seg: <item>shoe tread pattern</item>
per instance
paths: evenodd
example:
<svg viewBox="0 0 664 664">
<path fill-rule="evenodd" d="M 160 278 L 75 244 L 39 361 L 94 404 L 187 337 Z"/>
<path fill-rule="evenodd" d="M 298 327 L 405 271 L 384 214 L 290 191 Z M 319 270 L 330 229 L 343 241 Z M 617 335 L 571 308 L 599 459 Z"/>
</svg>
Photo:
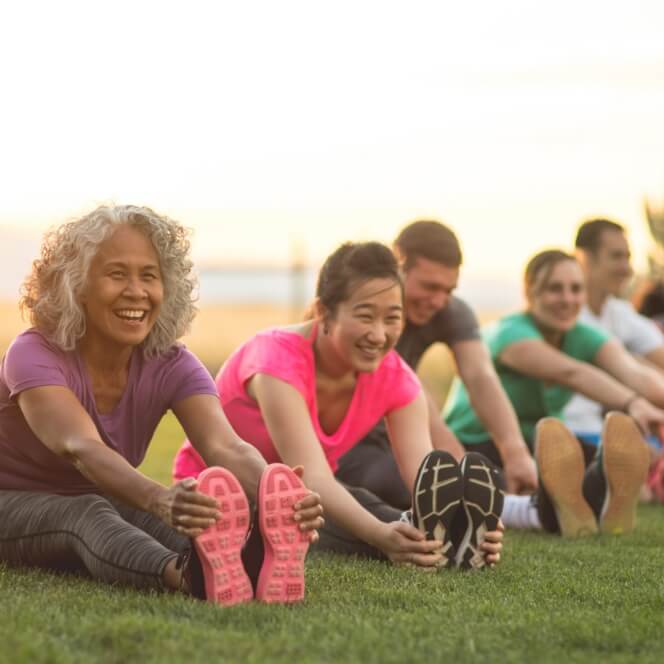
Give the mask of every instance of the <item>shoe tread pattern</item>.
<svg viewBox="0 0 664 664">
<path fill-rule="evenodd" d="M 216 499 L 221 518 L 193 541 L 202 568 L 207 600 L 225 606 L 230 606 L 249 601 L 253 598 L 252 586 L 242 563 L 241 552 L 245 542 L 250 523 L 250 513 L 247 498 L 240 484 L 233 474 L 223 468 L 211 467 L 202 472 L 198 479 L 197 490 Z"/>
<path fill-rule="evenodd" d="M 413 513 L 414 525 L 430 539 L 437 539 L 443 542 L 443 560 L 440 567 L 453 567 L 456 550 L 451 538 L 451 526 L 460 506 L 463 490 L 459 466 L 451 455 L 445 452 L 435 451 L 426 456 L 416 476 L 413 498 Z"/>
<path fill-rule="evenodd" d="M 468 524 L 464 538 L 460 544 L 456 559 L 459 567 L 463 569 L 479 569 L 485 566 L 486 562 L 481 546 L 485 539 L 486 533 L 497 529 L 504 502 L 504 486 L 501 473 L 480 454 L 469 452 L 462 461 L 461 468 L 464 489 L 463 502 Z"/>
<path fill-rule="evenodd" d="M 264 545 L 265 556 L 258 580 L 255 599 L 269 603 L 291 603 L 303 600 L 305 589 L 304 561 L 309 545 L 308 533 L 301 531 L 298 524 L 294 519 L 293 505 L 303 498 L 309 493 L 298 476 L 287 466 L 280 464 L 270 464 L 264 472 L 259 485 L 258 502 L 258 518 Z"/>
</svg>

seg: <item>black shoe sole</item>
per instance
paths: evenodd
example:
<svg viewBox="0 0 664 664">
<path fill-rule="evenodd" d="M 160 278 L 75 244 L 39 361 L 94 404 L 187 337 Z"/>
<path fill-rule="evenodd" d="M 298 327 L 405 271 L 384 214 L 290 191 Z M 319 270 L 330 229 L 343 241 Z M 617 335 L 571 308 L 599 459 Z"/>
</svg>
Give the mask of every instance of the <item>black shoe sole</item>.
<svg viewBox="0 0 664 664">
<path fill-rule="evenodd" d="M 454 565 L 456 551 L 451 538 L 451 524 L 460 506 L 463 493 L 463 486 L 460 468 L 454 458 L 448 453 L 440 451 L 433 451 L 424 458 L 416 478 L 413 495 L 413 520 L 415 527 L 425 534 L 428 540 L 436 539 L 443 542 L 441 567 L 450 567 Z"/>
<path fill-rule="evenodd" d="M 486 532 L 496 530 L 503 507 L 505 490 L 502 473 L 481 454 L 470 452 L 462 459 L 461 468 L 464 489 L 463 504 L 468 523 L 463 539 L 458 545 L 456 560 L 458 566 L 463 569 L 480 569 L 486 565 L 484 554 L 480 547 L 484 541 Z"/>
</svg>

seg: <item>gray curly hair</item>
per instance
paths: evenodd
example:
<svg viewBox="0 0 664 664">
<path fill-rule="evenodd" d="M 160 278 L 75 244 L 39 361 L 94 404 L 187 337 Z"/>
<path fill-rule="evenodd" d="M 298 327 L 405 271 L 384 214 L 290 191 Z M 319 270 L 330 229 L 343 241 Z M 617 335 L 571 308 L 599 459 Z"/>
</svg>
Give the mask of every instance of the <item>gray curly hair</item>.
<svg viewBox="0 0 664 664">
<path fill-rule="evenodd" d="M 123 205 L 119 206 L 100 206 L 85 216 L 49 230 L 44 237 L 40 257 L 33 262 L 31 274 L 27 276 L 22 285 L 20 305 L 23 311 L 28 311 L 31 323 L 63 350 L 73 350 L 86 331 L 86 318 L 80 299 L 87 280 L 90 265 L 100 246 L 121 225 L 126 224 L 138 229 L 150 239 L 158 255 L 164 288 L 164 298 L 159 316 L 154 326 L 142 344 L 145 355 L 149 357 L 163 354 L 186 332 L 197 311 L 194 305 L 196 282 L 190 257 L 189 231 L 179 223 L 146 207 Z"/>
</svg>

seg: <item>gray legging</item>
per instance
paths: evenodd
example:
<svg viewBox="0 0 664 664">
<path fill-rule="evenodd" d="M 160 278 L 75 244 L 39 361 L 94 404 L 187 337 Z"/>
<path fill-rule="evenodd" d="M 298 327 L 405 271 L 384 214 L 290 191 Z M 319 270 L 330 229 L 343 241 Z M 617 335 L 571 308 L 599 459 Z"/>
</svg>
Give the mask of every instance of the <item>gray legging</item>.
<svg viewBox="0 0 664 664">
<path fill-rule="evenodd" d="M 166 564 L 190 547 L 190 540 L 152 515 L 130 507 L 114 499 L 92 494 L 65 496 L 41 493 L 0 490 L 0 561 L 13 565 L 33 566 L 62 571 L 86 571 L 97 580 L 146 589 L 164 590 L 162 576 Z M 328 518 L 315 549 L 384 559 L 381 552 L 347 533 Z M 366 490 L 348 487 L 351 494 L 369 511 L 384 522 L 398 520 L 401 513 Z M 243 562 L 254 585 L 262 562 L 262 542 L 256 530 L 243 551 Z"/>
<path fill-rule="evenodd" d="M 94 578 L 110 583 L 118 583 L 144 589 L 163 590 L 162 575 L 167 563 L 189 547 L 189 540 L 152 515 L 127 506 L 116 500 L 92 494 L 70 496 L 5 490 L 0 492 L 0 560 L 13 565 L 26 565 L 66 571 L 86 570 Z"/>
</svg>

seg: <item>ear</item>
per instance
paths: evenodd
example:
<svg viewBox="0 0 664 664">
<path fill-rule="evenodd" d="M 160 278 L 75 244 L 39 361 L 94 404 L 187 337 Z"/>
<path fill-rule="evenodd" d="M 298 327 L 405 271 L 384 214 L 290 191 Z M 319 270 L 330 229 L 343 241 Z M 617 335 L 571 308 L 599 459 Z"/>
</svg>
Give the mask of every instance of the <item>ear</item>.
<svg viewBox="0 0 664 664">
<path fill-rule="evenodd" d="M 320 320 L 324 320 L 327 317 L 329 317 L 329 311 L 321 302 L 320 298 L 316 297 L 313 303 L 313 307 L 314 317 Z"/>
<path fill-rule="evenodd" d="M 406 256 L 395 243 L 392 248 L 393 253 L 396 258 L 399 269 L 403 274 L 404 271 L 404 266 L 406 262 Z"/>
</svg>

